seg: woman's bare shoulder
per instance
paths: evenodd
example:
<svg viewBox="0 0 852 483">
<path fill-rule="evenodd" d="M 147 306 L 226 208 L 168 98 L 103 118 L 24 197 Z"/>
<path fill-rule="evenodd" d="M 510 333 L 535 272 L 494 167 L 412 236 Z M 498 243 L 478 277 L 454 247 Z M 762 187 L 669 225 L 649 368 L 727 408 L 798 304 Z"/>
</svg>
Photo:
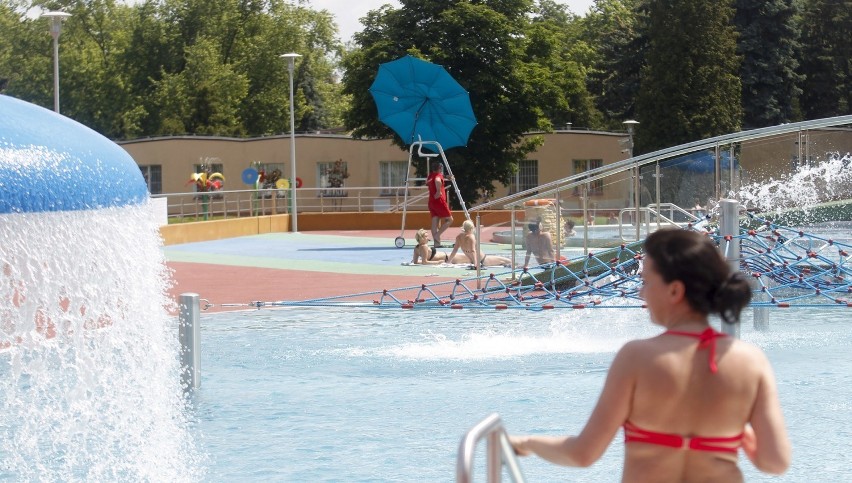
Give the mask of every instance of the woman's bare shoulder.
<svg viewBox="0 0 852 483">
<path fill-rule="evenodd" d="M 730 355 L 736 357 L 753 364 L 768 364 L 768 360 L 762 349 L 755 345 L 749 342 L 734 338 L 731 338 L 729 342 L 729 346 L 727 350 Z"/>
<path fill-rule="evenodd" d="M 649 338 L 647 339 L 637 339 L 626 342 L 619 351 L 618 356 L 619 358 L 634 361 L 647 356 L 655 354 L 658 350 L 655 338 Z"/>
<path fill-rule="evenodd" d="M 646 338 L 640 339 L 635 339 L 625 344 L 625 348 L 629 347 L 633 350 L 639 351 L 642 350 L 651 350 L 657 347 L 660 341 L 660 334 L 654 336 Z"/>
</svg>

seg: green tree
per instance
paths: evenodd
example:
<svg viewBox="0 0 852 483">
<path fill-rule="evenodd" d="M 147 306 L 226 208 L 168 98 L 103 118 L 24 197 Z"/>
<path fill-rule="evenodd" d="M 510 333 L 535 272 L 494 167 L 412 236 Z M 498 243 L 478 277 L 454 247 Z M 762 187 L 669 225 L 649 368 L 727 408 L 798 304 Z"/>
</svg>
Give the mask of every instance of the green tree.
<svg viewBox="0 0 852 483">
<path fill-rule="evenodd" d="M 745 128 L 758 128 L 790 122 L 796 117 L 795 108 L 801 91 L 798 86 L 801 76 L 797 74 L 800 33 L 796 21 L 794 0 L 737 0 L 734 22 L 739 33 L 737 52 L 743 58 L 740 74 L 742 84 L 743 122 Z"/>
<path fill-rule="evenodd" d="M 134 101 L 128 88 L 128 77 L 121 59 L 131 40 L 130 33 L 126 28 L 134 8 L 111 0 L 96 1 L 77 1 L 65 9 L 73 15 L 65 23 L 61 38 L 61 57 L 65 62 L 60 78 L 63 82 L 61 111 L 65 115 L 74 119 L 111 138 L 119 138 L 139 131 L 133 120 L 126 118 L 124 113 L 133 109 L 132 105 Z"/>
<path fill-rule="evenodd" d="M 53 75 L 52 40 L 48 32 L 48 19 L 26 17 L 26 6 L 14 0 L 1 0 L 0 5 L 0 36 L 3 40 L 0 44 L 0 81 L 5 84 L 4 94 L 29 101 L 49 109 L 53 107 Z"/>
<path fill-rule="evenodd" d="M 159 105 L 170 115 L 165 116 L 160 130 L 172 134 L 192 133 L 199 134 L 238 135 L 243 134 L 243 128 L 238 116 L 239 106 L 244 99 L 248 90 L 248 81 L 243 75 L 233 70 L 229 64 L 222 63 L 219 57 L 220 51 L 215 41 L 205 38 L 196 38 L 195 43 L 186 49 L 186 67 L 178 73 L 166 74 L 158 83 L 153 96 Z"/>
<path fill-rule="evenodd" d="M 544 18 L 533 30 L 534 43 L 530 39 L 530 16 L 535 11 L 533 2 L 529 0 L 471 2 L 458 0 L 403 0 L 400 10 L 385 6 L 369 13 L 362 21 L 367 27 L 355 36 L 356 48 L 344 58 L 344 93 L 352 96 L 352 106 L 343 119 L 355 137 L 388 137 L 393 133 L 378 120 L 377 110 L 368 90 L 376 75 L 379 64 L 410 54 L 444 66 L 455 79 L 469 91 L 474 112 L 479 122 L 473 132 L 466 148 L 450 149 L 447 154 L 464 199 L 469 203 L 494 193 L 494 180 L 508 185 L 520 162 L 541 143 L 540 138 L 523 138 L 525 132 L 551 127 L 546 112 L 552 102 L 564 102 L 557 92 L 581 92 L 577 87 L 553 81 L 546 66 L 553 64 L 554 59 L 565 59 L 555 46 L 554 23 Z M 393 135 L 395 143 L 405 146 L 398 136 Z"/>
<path fill-rule="evenodd" d="M 637 152 L 646 152 L 740 130 L 742 116 L 741 97 L 741 84 L 739 78 L 740 61 L 736 53 L 736 33 L 732 23 L 734 11 L 729 0 L 660 0 L 649 3 L 648 47 L 637 105 L 638 120 L 642 123 L 642 129 L 637 132 L 636 140 Z"/>
<path fill-rule="evenodd" d="M 117 60 L 127 79 L 127 88 L 131 101 L 129 108 L 122 113 L 123 137 L 130 138 L 145 135 L 162 134 L 160 127 L 163 123 L 163 117 L 168 116 L 157 103 L 154 94 L 164 74 L 178 70 L 178 64 L 182 65 L 182 56 L 176 45 L 177 34 L 161 16 L 158 4 L 152 0 L 147 0 L 143 3 L 137 4 L 127 21 L 126 29 L 130 38 L 127 48 L 119 55 Z"/>
<path fill-rule="evenodd" d="M 852 108 L 852 43 L 848 34 L 852 29 L 852 0 L 805 0 L 802 23 L 802 49 L 801 72 L 804 76 L 802 87 L 802 109 L 807 119 L 814 119 L 848 114 Z"/>
<path fill-rule="evenodd" d="M 541 0 L 528 28 L 525 60 L 530 64 L 537 78 L 528 80 L 541 88 L 543 114 L 550 122 L 552 126 L 563 126 L 570 122 L 576 126 L 597 127 L 602 126 L 602 116 L 595 106 L 593 97 L 586 86 L 587 73 L 591 67 L 594 56 L 594 49 L 582 39 L 582 31 L 577 17 L 567 12 L 567 7 L 550 0 Z"/>
<path fill-rule="evenodd" d="M 274 0 L 265 14 L 254 19 L 255 24 L 240 41 L 237 51 L 241 70 L 250 80 L 249 92 L 241 111 L 249 134 L 258 135 L 289 131 L 289 83 L 288 60 L 280 58 L 281 54 L 293 52 L 303 56 L 296 61 L 294 77 L 296 129 L 300 131 L 323 129 L 341 125 L 340 110 L 334 111 L 325 107 L 334 105 L 335 101 L 330 99 L 340 88 L 335 72 L 342 50 L 331 15 L 325 11 L 318 12 L 280 0 Z"/>
<path fill-rule="evenodd" d="M 0 48 L 0 78 L 8 79 L 5 92 L 49 108 L 52 104 L 52 51 L 47 19 L 26 17 L 24 13 L 33 5 L 67 11 L 73 15 L 64 23 L 60 49 L 62 113 L 114 138 L 175 133 L 194 133 L 232 135 L 262 135 L 289 130 L 289 101 L 287 63 L 278 56 L 286 52 L 302 53 L 297 75 L 296 111 L 303 129 L 321 129 L 341 125 L 341 113 L 347 98 L 338 94 L 341 87 L 336 74 L 341 47 L 330 13 L 313 10 L 286 0 L 147 0 L 130 4 L 113 0 L 76 0 L 67 2 L 0 0 L 0 26 L 5 41 Z"/>
<path fill-rule="evenodd" d="M 596 96 L 596 104 L 607 120 L 607 126 L 611 129 L 621 129 L 623 121 L 637 117 L 635 102 L 639 91 L 641 70 L 644 63 L 645 51 L 647 47 L 647 37 L 643 35 L 642 24 L 644 17 L 639 9 L 637 0 L 597 0 L 589 13 L 582 21 L 583 29 L 583 37 L 588 44 L 596 46 L 595 59 L 588 77 L 589 88 Z"/>
</svg>

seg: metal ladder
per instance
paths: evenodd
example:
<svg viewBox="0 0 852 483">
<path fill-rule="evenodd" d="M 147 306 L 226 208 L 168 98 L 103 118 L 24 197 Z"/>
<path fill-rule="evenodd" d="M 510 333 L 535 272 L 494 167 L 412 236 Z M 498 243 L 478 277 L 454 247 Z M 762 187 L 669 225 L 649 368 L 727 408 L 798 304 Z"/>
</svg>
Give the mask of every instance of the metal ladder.
<svg viewBox="0 0 852 483">
<path fill-rule="evenodd" d="M 459 448 L 457 461 L 456 478 L 456 483 L 472 483 L 472 477 L 475 451 L 477 443 L 483 439 L 487 440 L 487 446 L 486 450 L 487 460 L 486 466 L 488 483 L 500 483 L 504 464 L 513 483 L 524 483 L 525 479 L 520 469 L 519 462 L 510 443 L 500 417 L 497 413 L 493 413 L 481 421 L 469 430 L 462 439 Z"/>
<path fill-rule="evenodd" d="M 470 220 L 470 216 L 464 200 L 462 197 L 451 168 L 442 147 L 439 142 L 418 140 L 411 143 L 409 147 L 409 153 L 408 164 L 406 172 L 405 189 L 402 207 L 402 224 L 399 236 L 395 239 L 394 243 L 397 248 L 403 248 L 405 244 L 404 236 L 406 215 L 408 203 L 408 189 L 412 181 L 422 180 L 422 178 L 410 178 L 412 162 L 416 149 L 417 156 L 428 160 L 440 156 L 443 164 L 448 174 L 448 178 L 453 186 L 465 216 L 465 219 Z M 437 152 L 423 152 L 424 146 Z"/>
</svg>

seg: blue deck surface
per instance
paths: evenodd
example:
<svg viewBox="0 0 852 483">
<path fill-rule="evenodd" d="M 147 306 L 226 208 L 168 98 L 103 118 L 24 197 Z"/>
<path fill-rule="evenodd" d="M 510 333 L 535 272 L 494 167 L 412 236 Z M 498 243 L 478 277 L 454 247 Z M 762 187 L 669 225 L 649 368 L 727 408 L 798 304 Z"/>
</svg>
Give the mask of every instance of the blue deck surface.
<svg viewBox="0 0 852 483">
<path fill-rule="evenodd" d="M 168 261 L 188 262 L 328 272 L 423 276 L 425 271 L 448 277 L 471 276 L 473 271 L 464 266 L 422 265 L 414 266 L 402 265 L 411 261 L 413 246 L 409 245 L 400 249 L 393 246 L 393 239 L 371 236 L 348 236 L 321 234 L 291 233 L 273 233 L 267 234 L 168 246 L 163 249 Z M 510 252 L 499 245 L 482 245 L 487 253 L 498 253 L 509 257 Z M 452 248 L 445 248 L 441 250 L 448 253 Z"/>
</svg>

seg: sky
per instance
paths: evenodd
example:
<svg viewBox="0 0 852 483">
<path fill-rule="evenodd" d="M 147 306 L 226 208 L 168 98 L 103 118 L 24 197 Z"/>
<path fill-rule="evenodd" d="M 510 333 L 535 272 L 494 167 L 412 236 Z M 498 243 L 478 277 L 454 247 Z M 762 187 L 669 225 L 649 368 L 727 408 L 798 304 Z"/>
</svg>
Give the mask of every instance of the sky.
<svg viewBox="0 0 852 483">
<path fill-rule="evenodd" d="M 340 35 L 342 42 L 348 42 L 354 33 L 363 29 L 359 21 L 368 11 L 376 9 L 386 3 L 398 8 L 401 4 L 396 0 L 310 0 L 314 10 L 327 10 L 334 15 L 339 28 Z M 584 15 L 593 4 L 593 0 L 556 0 L 556 2 L 567 5 L 570 11 L 578 15 Z"/>
</svg>

